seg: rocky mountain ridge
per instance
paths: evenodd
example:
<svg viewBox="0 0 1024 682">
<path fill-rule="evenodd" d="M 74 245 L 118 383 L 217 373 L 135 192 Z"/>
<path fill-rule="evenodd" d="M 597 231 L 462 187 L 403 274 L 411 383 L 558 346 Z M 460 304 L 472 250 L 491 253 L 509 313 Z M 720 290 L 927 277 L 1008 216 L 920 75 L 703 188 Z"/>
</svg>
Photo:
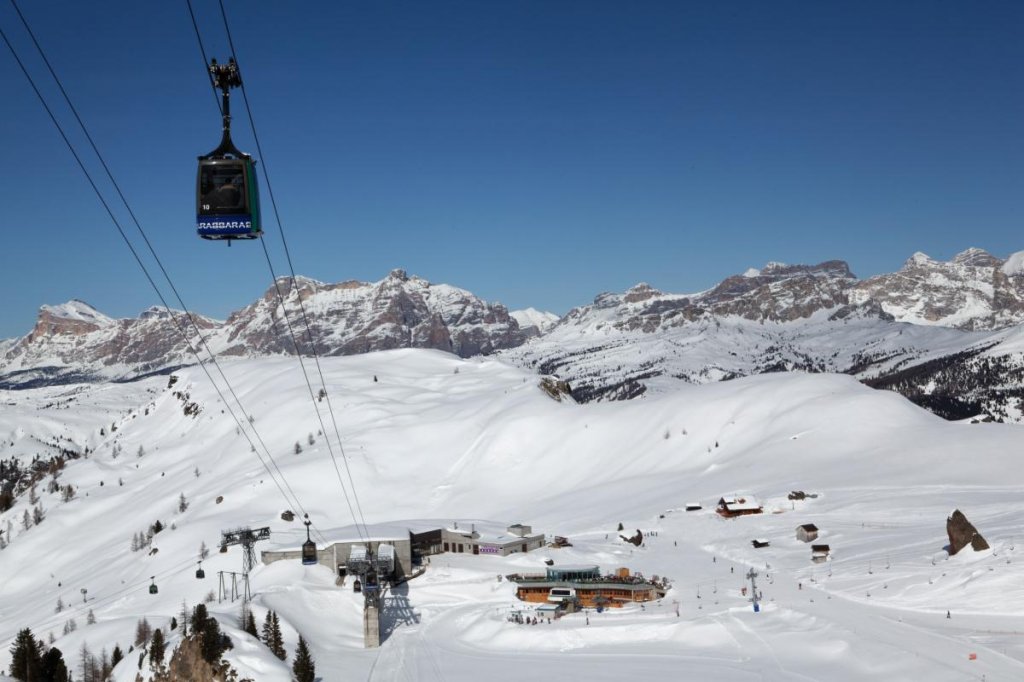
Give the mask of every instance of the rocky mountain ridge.
<svg viewBox="0 0 1024 682">
<path fill-rule="evenodd" d="M 88 380 L 121 380 L 196 362 L 191 347 L 207 358 L 204 346 L 220 357 L 257 357 L 301 353 L 308 356 L 313 350 L 303 319 L 308 320 L 317 353 L 324 356 L 352 354 L 407 347 L 443 350 L 464 357 L 490 354 L 501 349 L 521 345 L 537 329 L 522 330 L 504 306 L 485 302 L 466 291 L 446 284 L 432 284 L 396 268 L 386 278 L 374 283 L 347 281 L 329 285 L 306 278 L 280 278 L 259 299 L 220 322 L 200 315 L 152 308 L 136 318 L 113 320 L 78 300 L 58 306 L 43 306 L 33 331 L 10 344 L 0 360 L 0 386 L 10 388 Z"/>
<path fill-rule="evenodd" d="M 844 261 L 834 260 L 814 265 L 768 264 L 727 278 L 709 290 L 692 294 L 664 293 L 643 282 L 622 293 L 604 293 L 560 318 L 533 310 L 510 312 L 502 305 L 488 303 L 457 287 L 432 283 L 396 269 L 379 282 L 324 283 L 305 278 L 279 279 L 262 297 L 222 321 L 153 308 L 134 319 L 113 320 L 80 301 L 42 307 L 35 327 L 25 337 L 0 343 L 0 388 L 93 380 L 124 380 L 196 362 L 189 345 L 198 349 L 201 341 L 221 357 L 256 357 L 313 352 L 302 318 L 305 314 L 319 355 L 347 355 L 405 347 L 443 350 L 464 357 L 500 353 L 505 360 L 568 380 L 578 401 L 632 398 L 679 381 L 702 383 L 767 372 L 793 370 L 849 373 L 874 386 L 894 389 L 950 419 L 974 415 L 1018 421 L 1024 406 L 1022 356 L 1014 331 L 1024 320 L 1024 251 L 1003 260 L 979 249 L 968 249 L 946 263 L 915 253 L 897 273 L 858 280 Z"/>
<path fill-rule="evenodd" d="M 917 253 L 896 273 L 858 280 L 842 260 L 813 265 L 786 265 L 775 263 L 727 278 L 713 289 L 695 294 L 668 294 L 641 283 L 621 294 L 599 294 L 591 305 L 574 308 L 550 331 L 520 347 L 501 352 L 507 360 L 568 381 L 576 398 L 583 401 L 632 398 L 670 387 L 675 382 L 703 383 L 774 371 L 836 372 L 853 374 L 869 385 L 895 390 L 948 419 L 972 417 L 1021 421 L 1024 408 L 1024 355 L 1017 340 L 1024 317 L 1024 271 L 1021 253 L 1002 260 L 979 249 L 969 249 L 945 263 Z"/>
</svg>

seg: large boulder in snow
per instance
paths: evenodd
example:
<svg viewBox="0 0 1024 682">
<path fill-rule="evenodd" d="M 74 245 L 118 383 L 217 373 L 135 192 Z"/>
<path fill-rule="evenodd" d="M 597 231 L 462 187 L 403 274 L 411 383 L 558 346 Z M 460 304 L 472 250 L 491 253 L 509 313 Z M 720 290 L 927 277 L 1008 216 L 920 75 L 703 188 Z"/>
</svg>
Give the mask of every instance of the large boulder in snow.
<svg viewBox="0 0 1024 682">
<path fill-rule="evenodd" d="M 986 541 L 960 510 L 956 509 L 947 519 L 947 534 L 949 538 L 949 555 L 956 555 L 960 550 L 969 545 L 976 551 L 990 549 Z"/>
</svg>

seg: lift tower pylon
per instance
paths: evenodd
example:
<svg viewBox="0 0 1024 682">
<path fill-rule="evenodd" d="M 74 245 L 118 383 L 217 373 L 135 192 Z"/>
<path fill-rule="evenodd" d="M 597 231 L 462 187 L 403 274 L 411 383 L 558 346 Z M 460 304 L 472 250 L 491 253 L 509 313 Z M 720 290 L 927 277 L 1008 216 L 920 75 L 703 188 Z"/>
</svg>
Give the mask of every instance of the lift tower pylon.
<svg viewBox="0 0 1024 682">
<path fill-rule="evenodd" d="M 256 562 L 254 546 L 257 541 L 270 539 L 270 527 L 265 527 L 254 529 L 243 527 L 227 531 L 222 531 L 222 541 L 221 546 L 223 550 L 232 545 L 241 545 L 243 550 L 243 573 L 245 586 L 249 584 L 249 574 L 255 566 Z M 250 596 L 246 588 L 244 598 L 247 602 Z"/>
</svg>

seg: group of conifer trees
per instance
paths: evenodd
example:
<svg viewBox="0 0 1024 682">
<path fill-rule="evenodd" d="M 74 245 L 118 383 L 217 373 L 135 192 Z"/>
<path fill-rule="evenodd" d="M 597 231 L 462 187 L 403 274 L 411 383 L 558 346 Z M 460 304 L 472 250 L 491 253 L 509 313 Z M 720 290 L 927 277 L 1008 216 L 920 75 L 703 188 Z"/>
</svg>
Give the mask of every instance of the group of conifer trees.
<svg viewBox="0 0 1024 682">
<path fill-rule="evenodd" d="M 119 647 L 115 646 L 112 656 L 108 657 L 105 649 L 98 659 L 82 644 L 80 674 L 76 678 L 69 672 L 61 651 L 54 647 L 48 647 L 41 639 L 37 640 L 28 627 L 19 632 L 11 649 L 10 676 L 24 682 L 99 682 L 110 679 L 113 669 L 125 656 Z M 190 613 L 184 602 L 182 608 L 181 635 L 183 644 L 188 643 L 188 649 L 216 670 L 226 671 L 227 665 L 222 659 L 223 652 L 233 647 L 231 641 L 220 629 L 218 621 L 209 614 L 205 604 L 199 603 Z M 177 646 L 168 658 L 166 650 L 167 642 L 165 634 L 160 628 L 154 630 L 144 617 L 137 624 L 134 645 L 129 651 L 139 648 L 138 668 L 143 669 L 148 653 L 149 663 L 158 680 L 174 680 L 173 661 L 180 651 Z M 287 653 L 284 647 L 279 618 L 274 610 L 268 612 L 261 631 L 257 631 L 255 618 L 251 610 L 244 608 L 242 616 L 243 630 L 264 643 L 273 654 L 282 660 L 286 660 Z M 293 677 L 296 682 L 315 682 L 315 663 L 304 638 L 300 635 L 292 666 Z M 169 632 L 176 630 L 179 625 L 177 617 L 170 620 Z"/>
</svg>

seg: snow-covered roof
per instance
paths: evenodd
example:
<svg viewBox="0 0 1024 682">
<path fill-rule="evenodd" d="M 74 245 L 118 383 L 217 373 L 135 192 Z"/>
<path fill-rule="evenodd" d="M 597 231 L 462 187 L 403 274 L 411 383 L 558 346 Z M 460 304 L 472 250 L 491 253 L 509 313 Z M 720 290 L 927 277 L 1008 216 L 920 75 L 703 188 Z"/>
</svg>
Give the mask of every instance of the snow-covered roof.
<svg viewBox="0 0 1024 682">
<path fill-rule="evenodd" d="M 748 494 L 736 494 L 728 496 L 724 496 L 721 502 L 727 508 L 731 510 L 736 511 L 760 509 L 762 506 L 755 496 Z"/>
</svg>

